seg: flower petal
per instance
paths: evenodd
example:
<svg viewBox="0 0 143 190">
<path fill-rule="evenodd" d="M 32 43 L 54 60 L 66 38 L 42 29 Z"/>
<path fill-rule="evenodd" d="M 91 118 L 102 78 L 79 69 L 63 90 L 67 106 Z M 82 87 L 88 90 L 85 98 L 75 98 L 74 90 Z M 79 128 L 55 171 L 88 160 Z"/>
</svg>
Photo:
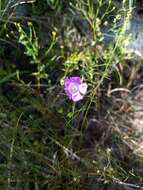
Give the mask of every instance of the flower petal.
<svg viewBox="0 0 143 190">
<path fill-rule="evenodd" d="M 88 87 L 86 83 L 83 83 L 79 85 L 79 92 L 83 95 L 85 95 L 87 91 L 87 87 Z"/>
<path fill-rule="evenodd" d="M 70 87 L 71 82 L 70 78 L 67 77 L 65 80 L 64 88 L 66 95 L 70 98 L 68 99 L 72 99 L 72 95 L 69 90 L 69 85 Z"/>
<path fill-rule="evenodd" d="M 83 95 L 81 95 L 78 91 L 77 93 L 72 95 L 72 99 L 75 103 L 76 102 L 83 99 Z"/>
<path fill-rule="evenodd" d="M 72 77 L 70 78 L 72 82 L 77 84 L 81 84 L 82 82 L 81 78 L 77 76 Z"/>
<path fill-rule="evenodd" d="M 83 99 L 83 98 L 87 91 L 87 84 L 82 82 L 84 81 L 78 76 L 73 76 L 75 77 L 68 77 L 65 79 L 64 88 L 66 94 L 69 98 L 70 99 L 75 102 L 79 101 L 79 100 Z"/>
<path fill-rule="evenodd" d="M 66 89 L 67 87 L 68 89 L 69 84 L 70 86 L 71 81 L 68 77 L 67 79 L 66 77 L 64 85 Z"/>
</svg>

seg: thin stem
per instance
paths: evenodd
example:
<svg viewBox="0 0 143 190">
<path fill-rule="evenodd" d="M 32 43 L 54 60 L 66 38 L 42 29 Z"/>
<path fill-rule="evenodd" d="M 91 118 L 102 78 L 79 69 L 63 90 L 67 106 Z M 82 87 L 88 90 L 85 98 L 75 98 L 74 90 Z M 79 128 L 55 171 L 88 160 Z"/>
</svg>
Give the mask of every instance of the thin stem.
<svg viewBox="0 0 143 190">
<path fill-rule="evenodd" d="M 76 103 L 74 101 L 72 108 L 72 126 L 74 126 L 74 119 L 75 111 L 75 107 Z"/>
</svg>

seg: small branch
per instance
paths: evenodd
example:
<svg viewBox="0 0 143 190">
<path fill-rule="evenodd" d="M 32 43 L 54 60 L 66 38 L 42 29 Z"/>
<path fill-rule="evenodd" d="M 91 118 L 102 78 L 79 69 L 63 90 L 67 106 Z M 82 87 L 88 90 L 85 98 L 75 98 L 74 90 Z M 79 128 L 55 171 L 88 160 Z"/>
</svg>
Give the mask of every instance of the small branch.
<svg viewBox="0 0 143 190">
<path fill-rule="evenodd" d="M 143 190 L 143 187 L 140 186 L 135 184 L 127 183 L 123 182 L 116 178 L 113 178 L 117 184 L 128 187 L 135 188 L 141 190 Z"/>
<path fill-rule="evenodd" d="M 71 160 L 76 160 L 80 162 L 85 165 L 85 166 L 89 168 L 93 168 L 93 165 L 88 161 L 83 159 L 76 154 L 71 150 L 70 150 L 61 144 L 59 144 L 61 143 L 56 140 L 50 137 L 49 137 L 53 142 L 61 148 L 62 148 L 63 152 L 65 153 L 67 157 L 73 159 Z"/>
<path fill-rule="evenodd" d="M 13 8 L 17 6 L 25 4 L 34 3 L 37 1 L 35 0 L 30 0 L 28 1 L 24 1 L 16 3 L 15 4 L 10 7 Z"/>
<path fill-rule="evenodd" d="M 131 91 L 125 88 L 116 88 L 112 90 L 107 91 L 109 92 L 106 94 L 110 97 L 111 94 L 115 92 L 121 91 L 124 92 L 131 93 Z"/>
</svg>

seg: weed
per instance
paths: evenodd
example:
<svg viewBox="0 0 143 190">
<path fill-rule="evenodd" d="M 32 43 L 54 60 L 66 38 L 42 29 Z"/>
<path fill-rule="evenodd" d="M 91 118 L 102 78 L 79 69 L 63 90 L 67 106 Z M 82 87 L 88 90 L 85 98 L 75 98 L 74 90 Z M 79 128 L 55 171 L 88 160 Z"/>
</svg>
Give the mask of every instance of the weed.
<svg viewBox="0 0 143 190">
<path fill-rule="evenodd" d="M 30 10 L 29 14 L 19 16 L 15 15 L 15 11 L 20 5 L 18 1 L 4 1 L 0 0 L 0 16 L 1 20 L 0 37 L 1 44 L 0 55 L 0 126 L 1 130 L 0 135 L 0 189 L 5 190 L 20 190 L 24 189 L 31 190 L 43 190 L 47 189 L 54 190 L 62 189 L 66 190 L 98 190 L 113 189 L 118 190 L 129 189 L 143 189 L 143 173 L 141 169 L 143 163 L 143 159 L 134 150 L 131 146 L 137 138 L 131 132 L 129 111 L 128 98 L 130 91 L 129 87 L 132 85 L 131 76 L 126 77 L 123 72 L 128 66 L 128 60 L 132 58 L 132 54 L 128 50 L 128 44 L 132 37 L 131 35 L 127 35 L 130 22 L 133 15 L 133 2 L 130 0 L 123 0 L 121 4 L 113 0 L 105 1 L 101 0 L 97 1 L 91 0 L 56 0 L 24 1 L 22 3 L 29 6 L 26 12 Z M 74 76 L 78 76 L 79 81 L 72 86 L 68 83 L 66 90 L 67 96 L 64 91 L 64 86 L 68 80 L 75 79 Z M 73 102 L 69 99 L 75 100 L 72 95 L 78 86 L 78 96 L 80 101 Z M 80 90 L 82 82 L 85 86 Z M 107 39 L 110 35 L 111 39 Z"/>
</svg>

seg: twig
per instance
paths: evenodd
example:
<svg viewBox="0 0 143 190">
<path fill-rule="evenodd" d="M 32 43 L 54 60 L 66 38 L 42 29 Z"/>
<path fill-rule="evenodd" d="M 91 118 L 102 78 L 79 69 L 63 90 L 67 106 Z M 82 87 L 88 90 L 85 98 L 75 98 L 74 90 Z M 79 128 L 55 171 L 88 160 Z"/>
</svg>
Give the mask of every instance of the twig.
<svg viewBox="0 0 143 190">
<path fill-rule="evenodd" d="M 127 183 L 123 182 L 116 178 L 112 178 L 116 181 L 115 182 L 121 185 L 129 187 L 138 189 L 143 190 L 143 187 L 140 186 L 135 184 Z"/>
<path fill-rule="evenodd" d="M 131 91 L 125 88 L 116 88 L 112 90 L 109 90 L 107 94 L 109 97 L 112 93 L 116 92 L 121 91 L 129 93 L 131 93 Z"/>
<path fill-rule="evenodd" d="M 25 4 L 34 3 L 37 1 L 35 0 L 31 0 L 27 1 L 23 1 L 16 3 L 15 4 L 10 7 L 13 8 L 17 6 Z"/>
<path fill-rule="evenodd" d="M 89 168 L 93 168 L 93 165 L 88 161 L 83 159 L 76 154 L 71 150 L 70 150 L 61 144 L 56 140 L 50 137 L 49 137 L 53 142 L 61 148 L 62 148 L 67 157 L 73 159 L 71 160 L 76 160 L 82 163 L 87 167 Z"/>
</svg>

